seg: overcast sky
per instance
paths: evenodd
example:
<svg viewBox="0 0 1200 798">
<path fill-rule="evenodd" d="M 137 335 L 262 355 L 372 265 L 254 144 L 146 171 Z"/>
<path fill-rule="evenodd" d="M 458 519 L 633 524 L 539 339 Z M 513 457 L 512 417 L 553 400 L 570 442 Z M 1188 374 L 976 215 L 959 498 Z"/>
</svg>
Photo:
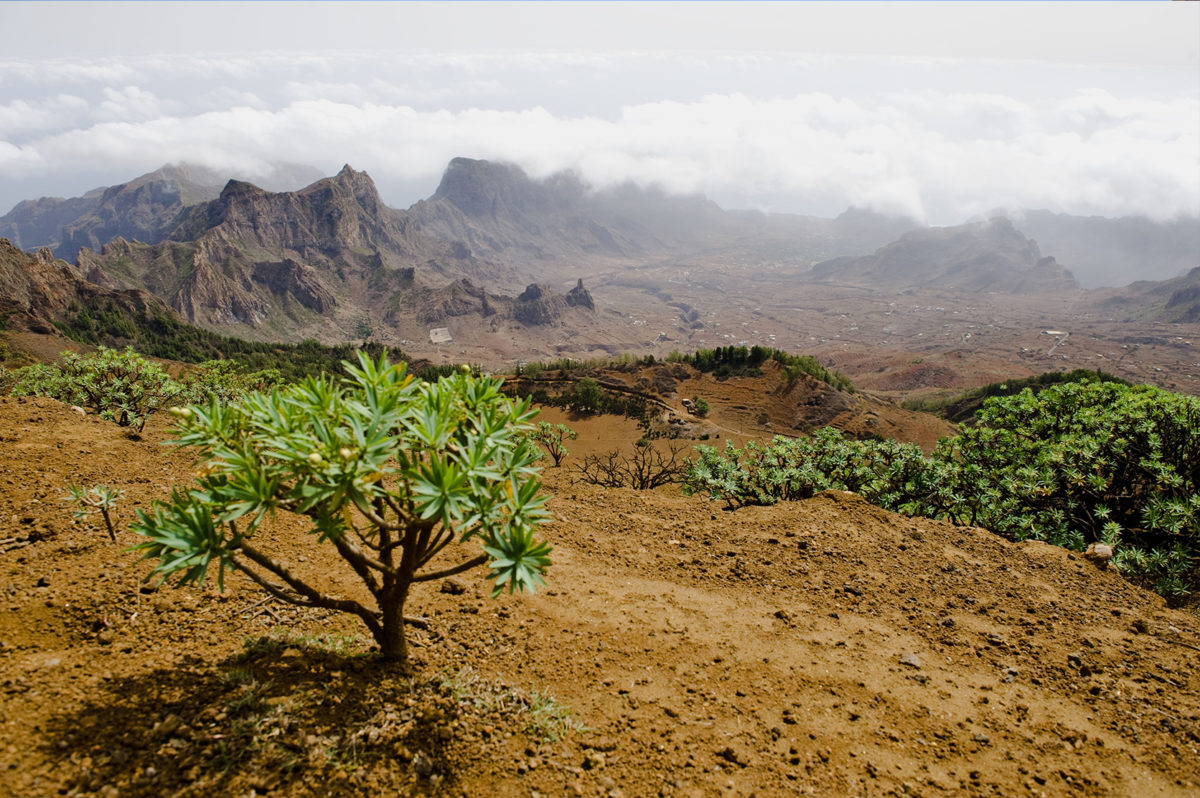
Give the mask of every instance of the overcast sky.
<svg viewBox="0 0 1200 798">
<path fill-rule="evenodd" d="M 0 61 L 0 214 L 23 198 L 70 195 L 135 177 L 169 162 L 192 162 L 253 178 L 279 162 L 309 165 L 331 175 L 346 162 L 373 175 L 388 203 L 402 208 L 431 193 L 450 157 L 512 160 L 536 177 L 571 168 L 599 186 L 630 180 L 679 192 L 703 192 L 725 206 L 834 215 L 852 204 L 947 225 L 998 208 L 1043 208 L 1080 214 L 1200 215 L 1200 3 L 867 3 L 610 3 L 102 3 L 0 2 L 0 27 L 6 34 Z"/>
</svg>

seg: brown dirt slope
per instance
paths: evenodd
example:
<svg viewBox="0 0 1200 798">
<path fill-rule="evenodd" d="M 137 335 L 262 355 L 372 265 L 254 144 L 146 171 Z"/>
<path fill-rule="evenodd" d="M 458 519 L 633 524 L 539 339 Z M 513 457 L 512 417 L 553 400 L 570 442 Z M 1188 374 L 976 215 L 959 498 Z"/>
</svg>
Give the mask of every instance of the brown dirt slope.
<svg viewBox="0 0 1200 798">
<path fill-rule="evenodd" d="M 480 574 L 461 576 L 448 593 L 424 585 L 409 608 L 430 622 L 413 633 L 416 675 L 404 679 L 371 660 L 363 630 L 349 619 L 279 606 L 236 577 L 222 596 L 213 589 L 154 590 L 141 582 L 149 567 L 106 536 L 92 520 L 76 522 L 59 498 L 68 482 L 106 482 L 125 491 L 125 517 L 190 476 L 187 458 L 160 445 L 164 429 L 152 421 L 142 440 L 49 400 L 0 399 L 0 795 L 185 796 L 439 794 L 455 796 L 646 795 L 1195 795 L 1200 788 L 1200 620 L 1068 553 L 1038 543 L 1005 543 L 984 531 L 892 516 L 846 494 L 829 493 L 806 502 L 730 512 L 669 487 L 649 494 L 572 484 L 572 458 L 546 474 L 557 519 L 546 533 L 556 548 L 546 591 L 491 601 Z M 309 538 L 281 519 L 262 545 L 273 548 L 297 536 L 286 557 L 294 568 L 350 595 L 356 587 Z M 577 728 L 553 742 L 555 710 L 564 705 Z M 607 430 L 582 422 L 580 440 L 597 444 Z"/>
</svg>

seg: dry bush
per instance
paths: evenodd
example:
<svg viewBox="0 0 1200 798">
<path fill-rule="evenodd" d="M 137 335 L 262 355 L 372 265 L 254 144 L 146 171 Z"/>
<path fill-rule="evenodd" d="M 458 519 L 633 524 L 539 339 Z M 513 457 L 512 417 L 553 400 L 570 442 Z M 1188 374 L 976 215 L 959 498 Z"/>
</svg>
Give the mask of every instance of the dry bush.
<svg viewBox="0 0 1200 798">
<path fill-rule="evenodd" d="M 670 441 L 665 450 L 650 444 L 636 446 L 633 452 L 627 455 L 616 449 L 602 455 L 587 455 L 576 468 L 580 475 L 578 479 L 585 483 L 611 488 L 630 487 L 640 490 L 652 489 L 664 485 L 681 482 L 689 461 L 684 454 L 686 445 L 677 441 Z"/>
</svg>

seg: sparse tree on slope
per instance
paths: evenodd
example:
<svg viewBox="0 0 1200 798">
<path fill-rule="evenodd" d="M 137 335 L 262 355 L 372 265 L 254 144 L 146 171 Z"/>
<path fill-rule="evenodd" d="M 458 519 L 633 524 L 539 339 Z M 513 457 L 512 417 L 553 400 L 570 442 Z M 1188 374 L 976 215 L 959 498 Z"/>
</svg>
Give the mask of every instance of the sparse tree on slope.
<svg viewBox="0 0 1200 798">
<path fill-rule="evenodd" d="M 133 530 L 147 538 L 138 548 L 158 562 L 154 572 L 169 575 L 182 572 L 181 583 L 201 583 L 209 566 L 216 564 L 220 584 L 228 567 L 242 572 L 276 598 L 301 606 L 318 607 L 355 614 L 366 624 L 386 659 L 407 663 L 403 610 L 413 584 L 445 578 L 485 564 L 492 570 L 495 594 L 536 588 L 549 564 L 550 546 L 535 539 L 533 530 L 549 518 L 534 462 L 540 454 L 526 436 L 535 413 L 526 401 L 514 402 L 500 392 L 501 380 L 475 377 L 465 370 L 427 384 L 411 378 L 381 355 L 375 363 L 360 353 L 358 367 L 345 364 L 350 377 L 338 385 L 328 378 L 310 379 L 284 390 L 250 394 L 240 404 L 177 408 L 179 445 L 199 449 L 203 468 L 198 484 L 139 514 Z M 285 564 L 286 551 L 278 554 L 262 550 L 256 537 L 265 519 L 281 510 L 308 518 L 310 533 L 333 546 L 374 597 L 375 607 L 321 592 Z M 475 539 L 482 543 L 482 554 L 439 557 Z"/>
</svg>

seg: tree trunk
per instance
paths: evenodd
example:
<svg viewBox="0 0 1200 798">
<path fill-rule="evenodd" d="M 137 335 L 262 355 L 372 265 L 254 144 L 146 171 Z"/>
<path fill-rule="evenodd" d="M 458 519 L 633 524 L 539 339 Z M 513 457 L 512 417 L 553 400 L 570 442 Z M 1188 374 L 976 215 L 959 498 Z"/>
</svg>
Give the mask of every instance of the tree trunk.
<svg viewBox="0 0 1200 798">
<path fill-rule="evenodd" d="M 380 601 L 381 615 L 381 625 L 380 632 L 375 636 L 380 647 L 382 656 L 386 661 L 397 663 L 402 669 L 407 669 L 407 644 L 404 627 L 403 606 L 406 595 L 402 594 L 389 601 Z"/>
</svg>

